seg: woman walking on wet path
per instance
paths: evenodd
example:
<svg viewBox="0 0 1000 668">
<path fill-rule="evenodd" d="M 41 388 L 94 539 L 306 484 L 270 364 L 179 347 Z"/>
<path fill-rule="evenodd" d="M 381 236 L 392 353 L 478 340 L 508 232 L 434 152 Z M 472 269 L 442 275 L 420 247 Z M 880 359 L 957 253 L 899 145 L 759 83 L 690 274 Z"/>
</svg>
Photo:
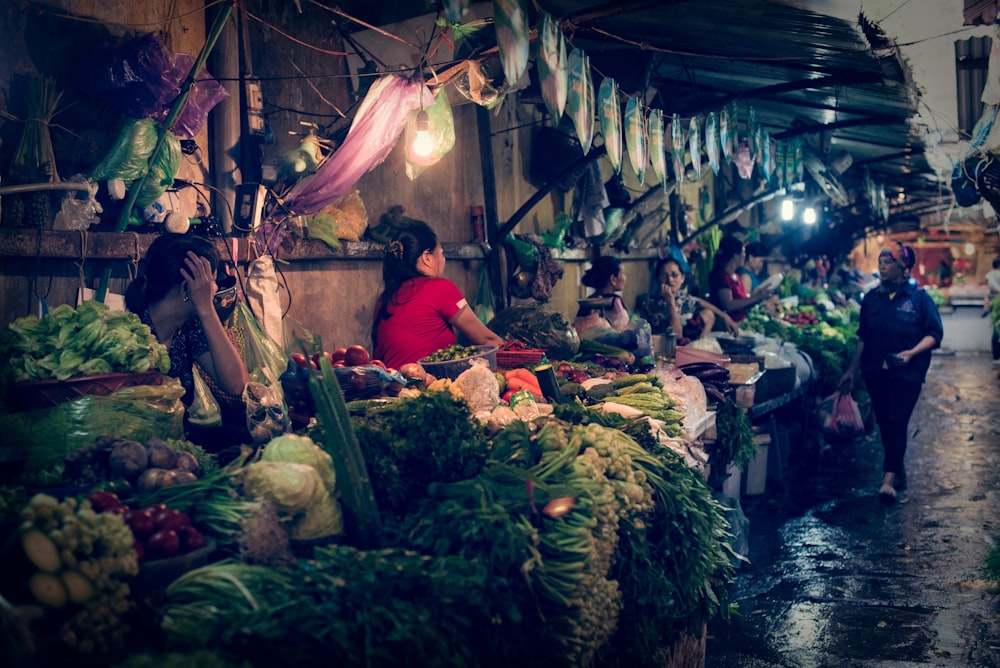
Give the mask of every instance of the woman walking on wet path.
<svg viewBox="0 0 1000 668">
<path fill-rule="evenodd" d="M 906 486 L 904 462 L 907 444 L 907 427 L 931 362 L 931 351 L 939 347 L 943 336 L 942 322 L 936 306 L 928 294 L 910 280 L 910 271 L 915 263 L 916 255 L 911 247 L 898 243 L 895 247 L 883 249 L 878 256 L 880 285 L 866 294 L 862 302 L 858 330 L 859 341 L 854 355 L 840 383 L 841 392 L 850 392 L 859 367 L 870 396 L 884 451 L 882 469 L 884 473 L 879 492 L 882 501 L 893 502 L 899 490 Z"/>
<path fill-rule="evenodd" d="M 789 464 L 781 485 L 768 483 L 765 496 L 742 497 L 742 508 L 749 521 L 747 559 L 729 597 L 740 607 L 730 622 L 714 619 L 708 629 L 706 668 L 1000 666 L 1000 603 L 996 582 L 984 579 L 983 566 L 1000 528 L 1000 382 L 988 351 L 933 356 L 926 382 L 909 423 L 907 465 L 912 482 L 893 504 L 881 504 L 875 490 L 875 471 L 883 456 L 878 434 L 852 442 L 832 443 L 819 452 L 808 430 L 793 434 Z M 944 316 L 945 346 L 955 334 L 957 315 Z"/>
</svg>

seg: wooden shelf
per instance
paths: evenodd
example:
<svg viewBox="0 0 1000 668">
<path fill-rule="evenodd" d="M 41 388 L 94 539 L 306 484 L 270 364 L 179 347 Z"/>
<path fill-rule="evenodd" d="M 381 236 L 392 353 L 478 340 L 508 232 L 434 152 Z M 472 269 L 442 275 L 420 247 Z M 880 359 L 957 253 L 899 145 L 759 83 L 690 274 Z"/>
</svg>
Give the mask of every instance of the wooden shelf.
<svg viewBox="0 0 1000 668">
<path fill-rule="evenodd" d="M 2 229 L 0 233 L 0 258 L 31 258 L 73 260 L 86 259 L 100 259 L 130 261 L 141 259 L 150 244 L 158 235 L 154 233 L 70 231 L 58 230 L 41 231 L 17 229 Z M 300 239 L 294 245 L 282 246 L 276 254 L 276 258 L 287 261 L 364 260 L 381 261 L 384 254 L 384 245 L 369 241 L 342 241 L 341 249 L 333 250 L 320 240 Z M 490 250 L 489 245 L 481 243 L 442 243 L 446 258 L 453 260 L 483 260 Z M 234 257 L 238 263 L 250 261 L 255 256 L 250 253 L 251 241 L 248 237 L 215 238 L 222 257 Z"/>
</svg>

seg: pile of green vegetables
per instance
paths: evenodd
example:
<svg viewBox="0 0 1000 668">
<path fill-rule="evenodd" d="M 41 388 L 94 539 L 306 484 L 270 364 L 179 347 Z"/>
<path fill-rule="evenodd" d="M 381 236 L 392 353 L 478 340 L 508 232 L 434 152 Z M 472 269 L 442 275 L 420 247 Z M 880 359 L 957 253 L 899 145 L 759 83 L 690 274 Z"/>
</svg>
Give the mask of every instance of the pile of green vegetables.
<svg viewBox="0 0 1000 668">
<path fill-rule="evenodd" d="M 53 379 L 65 380 L 73 377 L 112 373 L 140 373 L 155 369 L 165 372 L 169 370 L 170 363 L 166 348 L 156 340 L 148 326 L 142 323 L 137 315 L 126 312 L 113 311 L 105 304 L 91 300 L 83 303 L 76 309 L 63 303 L 43 318 L 31 315 L 19 318 L 10 324 L 0 341 L 0 359 L 5 359 L 4 381 L 12 383 Z"/>
<path fill-rule="evenodd" d="M 535 423 L 514 422 L 487 443 L 482 425 L 471 419 L 463 401 L 446 392 L 430 392 L 372 407 L 352 421 L 379 506 L 381 523 L 373 544 L 364 549 L 344 544 L 319 548 L 282 569 L 229 560 L 197 569 L 178 579 L 165 591 L 163 626 L 172 648 L 210 648 L 231 659 L 250 657 L 258 666 L 288 661 L 303 664 L 506 666 L 581 666 L 609 660 L 649 665 L 677 631 L 699 634 L 705 621 L 729 610 L 726 588 L 734 576 L 725 515 L 699 474 L 650 436 L 647 423 L 577 407 Z M 315 442 L 325 444 L 327 425 L 321 425 Z"/>
</svg>

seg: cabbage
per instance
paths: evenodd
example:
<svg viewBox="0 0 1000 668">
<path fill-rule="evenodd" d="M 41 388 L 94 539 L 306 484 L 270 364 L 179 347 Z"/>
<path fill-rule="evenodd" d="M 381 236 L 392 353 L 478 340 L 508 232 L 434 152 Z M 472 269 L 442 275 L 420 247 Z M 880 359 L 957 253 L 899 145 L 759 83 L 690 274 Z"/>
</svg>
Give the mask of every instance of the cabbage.
<svg viewBox="0 0 1000 668">
<path fill-rule="evenodd" d="M 291 462 L 258 461 L 247 467 L 243 483 L 245 492 L 254 499 L 271 501 L 280 516 L 292 516 L 306 509 L 320 494 L 328 496 L 316 470 L 311 465 Z"/>
<path fill-rule="evenodd" d="M 324 494 L 319 498 L 313 501 L 306 509 L 304 514 L 295 520 L 290 529 L 290 538 L 294 540 L 311 540 L 343 533 L 343 517 L 339 503 L 328 494 Z"/>
<path fill-rule="evenodd" d="M 315 469 L 327 491 L 332 492 L 335 485 L 335 474 L 330 454 L 318 446 L 310 437 L 293 434 L 284 434 L 276 437 L 266 444 L 261 455 L 261 461 L 282 462 L 292 462 L 310 465 Z"/>
</svg>

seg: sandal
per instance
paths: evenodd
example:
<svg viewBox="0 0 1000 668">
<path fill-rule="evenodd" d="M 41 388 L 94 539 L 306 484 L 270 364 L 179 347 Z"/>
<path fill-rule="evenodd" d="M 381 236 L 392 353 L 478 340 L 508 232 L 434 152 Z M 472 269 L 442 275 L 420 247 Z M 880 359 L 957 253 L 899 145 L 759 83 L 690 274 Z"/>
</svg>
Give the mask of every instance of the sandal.
<svg viewBox="0 0 1000 668">
<path fill-rule="evenodd" d="M 879 490 L 879 496 L 882 501 L 891 503 L 895 501 L 897 493 L 895 488 L 891 485 L 887 483 L 883 483 Z"/>
</svg>

